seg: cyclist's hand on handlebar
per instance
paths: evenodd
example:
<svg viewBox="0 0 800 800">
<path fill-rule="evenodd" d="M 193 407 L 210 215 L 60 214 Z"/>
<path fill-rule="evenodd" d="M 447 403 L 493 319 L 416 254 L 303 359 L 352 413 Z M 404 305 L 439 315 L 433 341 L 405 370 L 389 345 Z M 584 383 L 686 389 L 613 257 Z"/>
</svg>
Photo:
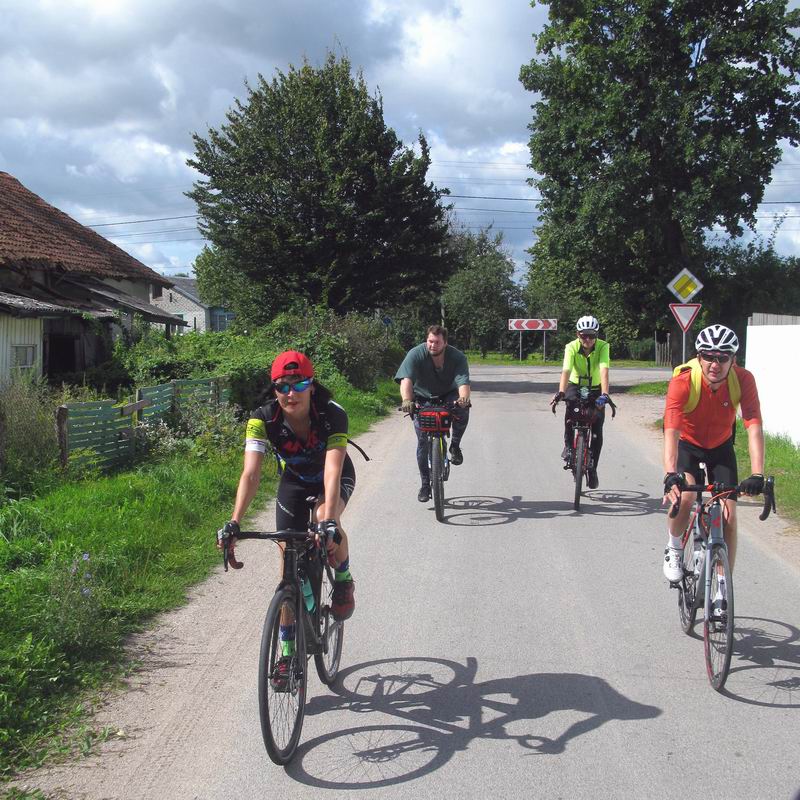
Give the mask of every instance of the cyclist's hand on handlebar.
<svg viewBox="0 0 800 800">
<path fill-rule="evenodd" d="M 470 398 L 464 397 L 458 397 L 455 402 L 459 407 L 466 408 L 471 406 Z"/>
<path fill-rule="evenodd" d="M 234 569 L 239 569 L 243 567 L 243 562 L 236 561 L 234 546 L 235 546 L 236 538 L 240 532 L 240 528 L 239 523 L 234 520 L 229 520 L 217 533 L 217 547 L 224 550 L 225 554 L 225 567 L 227 571 L 228 564 Z"/>
<path fill-rule="evenodd" d="M 402 400 L 400 409 L 403 413 L 407 414 L 411 414 L 414 408 L 414 404 L 413 400 Z"/>
<path fill-rule="evenodd" d="M 603 408 L 610 400 L 609 394 L 603 393 L 596 398 L 595 405 L 599 408 Z"/>
<path fill-rule="evenodd" d="M 556 411 L 556 405 L 561 401 L 565 400 L 565 392 L 559 391 L 554 394 L 550 404 L 554 415 Z"/>
<path fill-rule="evenodd" d="M 318 534 L 325 542 L 326 549 L 330 554 L 342 540 L 341 533 L 335 520 L 333 519 L 327 519 L 317 523 L 317 530 Z"/>
<path fill-rule="evenodd" d="M 681 489 L 686 485 L 684 473 L 668 472 L 664 478 L 664 503 L 668 502 L 675 506 L 680 503 Z"/>
<path fill-rule="evenodd" d="M 739 493 L 751 496 L 763 493 L 765 480 L 763 474 L 753 474 L 739 484 Z"/>
</svg>

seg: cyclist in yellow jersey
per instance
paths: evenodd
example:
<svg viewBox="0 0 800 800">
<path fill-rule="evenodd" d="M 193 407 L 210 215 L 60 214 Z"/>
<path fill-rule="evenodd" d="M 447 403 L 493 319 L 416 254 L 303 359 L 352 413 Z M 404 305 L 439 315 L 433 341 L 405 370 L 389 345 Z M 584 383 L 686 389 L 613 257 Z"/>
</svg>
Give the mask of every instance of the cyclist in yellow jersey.
<svg viewBox="0 0 800 800">
<path fill-rule="evenodd" d="M 603 441 L 602 431 L 605 417 L 605 406 L 609 399 L 609 381 L 610 351 L 608 342 L 597 338 L 600 326 L 596 317 L 587 315 L 580 318 L 576 324 L 576 339 L 566 345 L 558 392 L 553 396 L 552 404 L 566 399 L 564 446 L 562 457 L 568 463 L 572 444 L 573 402 L 578 398 L 581 388 L 588 388 L 590 398 L 594 399 L 599 411 L 592 426 L 592 466 L 588 474 L 588 485 L 591 490 L 599 486 L 597 467 Z"/>
</svg>

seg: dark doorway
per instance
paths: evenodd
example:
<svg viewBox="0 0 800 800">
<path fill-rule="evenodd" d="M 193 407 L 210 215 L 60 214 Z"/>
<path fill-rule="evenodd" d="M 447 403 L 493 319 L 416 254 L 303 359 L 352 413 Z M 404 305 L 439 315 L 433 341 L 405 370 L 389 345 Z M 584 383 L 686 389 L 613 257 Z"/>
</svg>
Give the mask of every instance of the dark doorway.
<svg viewBox="0 0 800 800">
<path fill-rule="evenodd" d="M 77 372 L 77 361 L 76 354 L 78 337 L 68 335 L 50 334 L 49 339 L 48 362 L 47 371 L 50 376 L 54 375 Z"/>
</svg>

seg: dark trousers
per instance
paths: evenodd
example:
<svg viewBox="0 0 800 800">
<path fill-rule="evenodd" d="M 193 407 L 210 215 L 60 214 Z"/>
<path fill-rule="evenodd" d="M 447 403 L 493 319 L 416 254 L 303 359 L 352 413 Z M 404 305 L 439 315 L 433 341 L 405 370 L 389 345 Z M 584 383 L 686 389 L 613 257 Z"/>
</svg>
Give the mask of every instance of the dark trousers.
<svg viewBox="0 0 800 800">
<path fill-rule="evenodd" d="M 573 444 L 573 408 L 580 395 L 578 385 L 570 383 L 565 392 L 565 403 L 566 407 L 564 440 L 566 447 L 571 448 Z M 605 407 L 598 410 L 592 425 L 592 441 L 591 450 L 595 470 L 598 464 L 603 442 L 603 427 L 605 419 Z M 595 401 L 602 391 L 598 388 L 590 390 L 590 398 Z"/>
<path fill-rule="evenodd" d="M 419 428 L 418 417 L 414 416 L 414 427 L 417 438 L 417 448 L 416 453 L 421 482 L 425 484 L 430 482 L 426 436 Z M 464 433 L 469 421 L 469 409 L 456 405 L 451 411 L 451 426 L 452 444 L 458 445 Z M 421 404 L 429 403 L 435 405 L 454 402 L 458 397 L 458 390 L 456 389 L 439 398 L 429 401 L 424 398 L 415 398 Z"/>
</svg>

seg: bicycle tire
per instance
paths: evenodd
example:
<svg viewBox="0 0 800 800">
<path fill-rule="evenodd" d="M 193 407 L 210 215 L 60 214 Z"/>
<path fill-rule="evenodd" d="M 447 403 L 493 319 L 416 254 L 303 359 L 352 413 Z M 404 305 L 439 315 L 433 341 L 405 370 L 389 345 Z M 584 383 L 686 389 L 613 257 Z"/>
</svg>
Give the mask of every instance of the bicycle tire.
<svg viewBox="0 0 800 800">
<path fill-rule="evenodd" d="M 695 548 L 701 546 L 696 541 L 693 534 L 689 534 L 683 551 L 682 562 L 684 573 L 684 577 L 678 588 L 678 600 L 679 616 L 682 630 L 688 635 L 692 633 L 696 620 L 698 608 L 698 583 L 702 581 L 703 573 L 702 568 L 699 577 L 694 572 L 694 554 Z"/>
<path fill-rule="evenodd" d="M 725 576 L 725 596 L 728 606 L 718 618 L 711 609 L 710 613 L 711 619 L 707 616 L 704 620 L 704 649 L 708 678 L 713 688 L 718 691 L 722 690 L 728 675 L 733 647 L 734 617 L 734 598 L 732 577 L 726 547 L 716 545 L 710 554 L 711 564 L 711 590 L 710 597 L 712 601 L 717 592 L 720 573 Z"/>
<path fill-rule="evenodd" d="M 329 686 L 333 684 L 337 677 L 340 665 L 344 633 L 344 622 L 334 620 L 331 609 L 332 603 L 333 579 L 332 568 L 326 564 L 322 572 L 320 590 L 319 632 L 323 643 L 323 648 L 322 652 L 315 653 L 314 657 L 317 674 L 322 682 Z"/>
<path fill-rule="evenodd" d="M 579 431 L 576 438 L 574 477 L 575 484 L 574 499 L 574 508 L 577 512 L 580 508 L 581 493 L 584 474 L 585 446 L 585 432 Z"/>
<path fill-rule="evenodd" d="M 444 437 L 434 437 L 431 443 L 431 484 L 435 510 L 436 519 L 440 522 L 444 520 L 444 500 L 443 469 L 444 465 L 443 450 L 445 446 L 445 441 Z"/>
<path fill-rule="evenodd" d="M 304 719 L 307 683 L 307 659 L 303 620 L 294 617 L 299 610 L 295 588 L 286 586 L 278 590 L 271 601 L 265 620 L 262 635 L 259 661 L 258 694 L 260 718 L 263 740 L 270 759 L 275 763 L 281 765 L 288 763 L 294 755 L 298 745 Z M 282 651 L 279 630 L 282 618 L 289 621 L 295 619 L 295 654 L 291 656 L 285 682 L 276 677 L 276 665 L 282 657 Z"/>
</svg>

